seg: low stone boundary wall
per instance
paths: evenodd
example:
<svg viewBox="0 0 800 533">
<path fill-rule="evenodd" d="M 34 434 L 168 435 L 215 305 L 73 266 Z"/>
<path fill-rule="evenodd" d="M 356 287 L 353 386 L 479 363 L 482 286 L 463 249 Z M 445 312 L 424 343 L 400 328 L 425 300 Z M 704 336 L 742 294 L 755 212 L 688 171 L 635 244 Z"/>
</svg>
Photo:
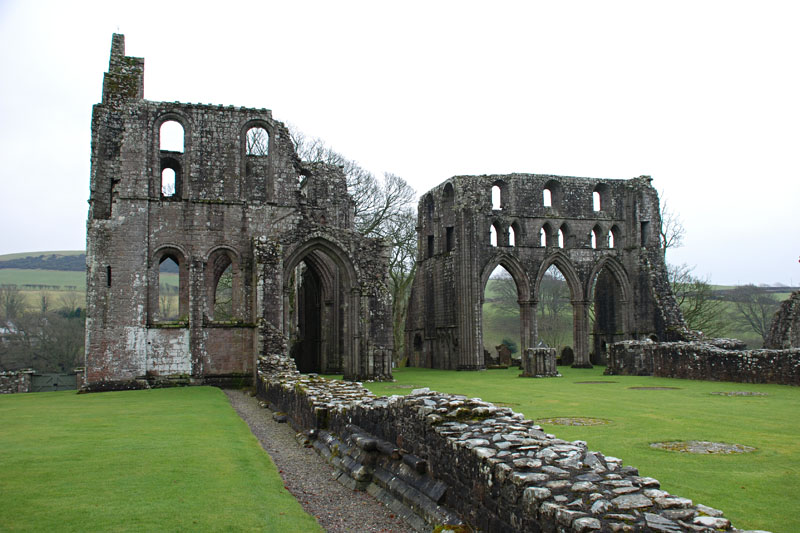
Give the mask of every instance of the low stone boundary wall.
<svg viewBox="0 0 800 533">
<path fill-rule="evenodd" d="M 23 393 L 31 392 L 32 378 L 34 371 L 29 369 L 24 370 L 12 371 L 6 371 L 0 372 L 0 394 Z"/>
<path fill-rule="evenodd" d="M 734 530 L 721 512 L 660 490 L 659 481 L 640 475 L 636 468 L 622 465 L 622 460 L 589 450 L 583 441 L 567 442 L 544 432 L 540 426 L 509 409 L 474 399 L 419 389 L 406 396 L 376 397 L 358 383 L 332 381 L 313 375 L 299 375 L 292 360 L 284 356 L 262 356 L 259 361 L 258 394 L 269 402 L 272 409 L 284 411 L 297 430 L 301 430 L 308 444 L 316 448 L 337 470 L 339 480 L 351 487 L 369 491 L 404 517 L 419 531 L 430 531 L 437 525 L 462 523 L 483 532 L 533 531 L 537 532 L 646 531 L 674 532 Z"/>
<path fill-rule="evenodd" d="M 557 357 L 555 348 L 530 348 L 525 350 L 522 359 L 522 368 L 523 370 L 522 377 L 558 377 L 560 375 L 557 369 Z"/>
<path fill-rule="evenodd" d="M 672 342 L 658 343 L 646 341 L 623 341 L 611 345 L 610 349 L 606 374 L 640 375 L 700 380 L 791 385 L 800 385 L 800 349 L 778 350 L 726 350 L 710 344 L 695 342 Z"/>
</svg>

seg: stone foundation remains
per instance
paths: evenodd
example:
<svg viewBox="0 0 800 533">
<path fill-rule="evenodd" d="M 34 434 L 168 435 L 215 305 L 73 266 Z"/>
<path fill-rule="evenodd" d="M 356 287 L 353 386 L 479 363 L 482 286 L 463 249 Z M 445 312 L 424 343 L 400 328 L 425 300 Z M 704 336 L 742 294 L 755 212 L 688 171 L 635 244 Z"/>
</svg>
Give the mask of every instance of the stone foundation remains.
<svg viewBox="0 0 800 533">
<path fill-rule="evenodd" d="M 800 385 L 800 348 L 784 350 L 746 350 L 721 348 L 711 344 L 698 342 L 676 342 L 658 343 L 646 341 L 622 341 L 611 346 L 606 374 L 635 375 L 702 380 L 791 385 Z M 743 346 L 735 341 L 718 343 L 724 346 Z"/>
<path fill-rule="evenodd" d="M 270 403 L 270 408 L 284 412 L 303 438 L 333 465 L 340 481 L 353 488 L 368 491 L 408 520 L 418 531 L 431 531 L 435 525 L 463 523 L 483 532 L 529 531 L 539 532 L 643 531 L 684 532 L 735 530 L 719 511 L 662 491 L 657 480 L 639 474 L 638 469 L 623 465 L 621 460 L 588 449 L 585 442 L 560 440 L 520 414 L 477 399 L 419 389 L 408 396 L 376 397 L 357 383 L 330 381 L 314 375 L 300 375 L 290 358 L 276 355 L 259 358 L 259 395 Z"/>
</svg>

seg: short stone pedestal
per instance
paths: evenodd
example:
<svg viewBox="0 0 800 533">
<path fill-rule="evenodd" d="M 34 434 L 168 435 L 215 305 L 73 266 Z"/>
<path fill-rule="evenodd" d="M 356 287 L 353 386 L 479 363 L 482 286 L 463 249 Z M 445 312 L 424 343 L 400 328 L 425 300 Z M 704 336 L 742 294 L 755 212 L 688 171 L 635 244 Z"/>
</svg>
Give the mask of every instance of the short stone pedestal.
<svg viewBox="0 0 800 533">
<path fill-rule="evenodd" d="M 525 350 L 522 359 L 522 364 L 523 372 L 520 377 L 559 377 L 560 375 L 557 370 L 556 359 L 556 350 L 553 348 L 529 348 Z"/>
</svg>

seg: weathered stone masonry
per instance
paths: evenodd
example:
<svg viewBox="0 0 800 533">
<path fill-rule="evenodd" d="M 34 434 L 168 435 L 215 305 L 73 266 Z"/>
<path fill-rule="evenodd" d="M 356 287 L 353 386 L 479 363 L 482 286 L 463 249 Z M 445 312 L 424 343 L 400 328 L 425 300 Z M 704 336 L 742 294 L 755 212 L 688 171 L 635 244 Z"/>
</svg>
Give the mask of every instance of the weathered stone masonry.
<svg viewBox="0 0 800 533">
<path fill-rule="evenodd" d="M 286 412 L 295 428 L 302 431 L 305 439 L 335 467 L 339 481 L 354 489 L 367 490 L 407 520 L 417 531 L 431 531 L 435 525 L 463 523 L 484 532 L 582 532 L 601 531 L 708 532 L 734 529 L 721 512 L 661 490 L 658 480 L 640 475 L 636 468 L 623 465 L 621 460 L 588 449 L 586 443 L 562 441 L 512 410 L 475 399 L 418 389 L 407 396 L 376 397 L 357 383 L 336 382 L 312 375 L 300 375 L 289 358 L 279 354 L 260 357 L 258 391 L 274 410 Z"/>
<path fill-rule="evenodd" d="M 353 230 L 354 209 L 341 168 L 300 162 L 285 127 L 266 109 L 148 101 L 143 98 L 144 59 L 125 56 L 123 35 L 113 35 L 109 70 L 104 77 L 102 102 L 93 108 L 91 192 L 87 232 L 87 298 L 86 373 L 89 384 L 179 378 L 194 382 L 218 383 L 254 378 L 256 355 L 290 348 L 303 371 L 342 372 L 351 379 L 385 379 L 391 375 L 391 319 L 386 279 L 388 250 L 384 243 L 362 237 Z M 161 267 L 169 259 L 177 265 L 179 284 L 176 313 L 167 317 L 159 305 Z M 183 129 L 183 146 L 167 149 L 161 138 L 164 123 Z M 218 288 L 227 272 L 230 298 L 225 316 L 216 316 Z M 264 133 L 259 150 L 248 144 L 253 133 Z"/>
<path fill-rule="evenodd" d="M 412 365 L 448 369 L 484 369 L 481 308 L 486 281 L 497 266 L 503 266 L 515 280 L 519 301 L 522 352 L 538 345 L 537 314 L 540 284 L 547 269 L 554 265 L 563 273 L 572 296 L 575 366 L 590 367 L 590 351 L 596 363 L 604 364 L 608 345 L 625 339 L 648 337 L 657 340 L 684 340 L 689 334 L 669 286 L 659 235 L 660 221 L 658 195 L 646 176 L 628 180 L 608 180 L 525 174 L 453 177 L 425 194 L 420 201 L 418 219 L 419 250 L 418 269 L 412 291 L 405 334 L 406 355 Z M 589 304 L 593 303 L 596 317 L 590 346 Z M 496 235 L 496 245 L 489 239 L 492 232 Z"/>
</svg>

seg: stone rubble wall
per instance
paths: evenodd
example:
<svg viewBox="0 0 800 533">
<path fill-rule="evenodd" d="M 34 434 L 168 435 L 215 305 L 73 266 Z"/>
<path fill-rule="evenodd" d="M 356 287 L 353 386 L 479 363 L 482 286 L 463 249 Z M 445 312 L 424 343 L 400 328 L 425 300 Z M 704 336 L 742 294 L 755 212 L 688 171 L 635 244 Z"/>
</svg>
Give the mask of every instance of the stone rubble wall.
<svg viewBox="0 0 800 533">
<path fill-rule="evenodd" d="M 23 370 L 7 371 L 0 372 L 0 394 L 25 393 L 30 392 L 32 383 L 32 377 L 35 371 L 28 369 Z"/>
<path fill-rule="evenodd" d="M 258 395 L 292 422 L 301 440 L 321 453 L 336 468 L 339 481 L 355 489 L 367 490 L 408 520 L 418 531 L 431 531 L 436 525 L 461 523 L 483 532 L 526 531 L 543 532 L 639 531 L 686 532 L 736 531 L 720 511 L 662 491 L 658 480 L 640 475 L 636 468 L 622 465 L 622 460 L 589 450 L 585 441 L 562 441 L 512 410 L 473 398 L 419 389 L 406 396 L 376 397 L 358 383 L 327 380 L 315 375 L 299 375 L 291 359 L 281 355 L 259 357 Z"/>
<path fill-rule="evenodd" d="M 794 291 L 789 298 L 782 303 L 780 308 L 776 314 L 765 342 L 765 347 L 772 349 L 781 349 L 800 348 L 800 291 Z"/>
<path fill-rule="evenodd" d="M 658 343 L 646 341 L 621 341 L 611 346 L 606 374 L 650 376 L 715 381 L 723 381 L 791 385 L 800 385 L 800 348 L 784 350 L 741 350 L 720 348 L 709 343 L 695 342 L 672 342 Z"/>
</svg>

